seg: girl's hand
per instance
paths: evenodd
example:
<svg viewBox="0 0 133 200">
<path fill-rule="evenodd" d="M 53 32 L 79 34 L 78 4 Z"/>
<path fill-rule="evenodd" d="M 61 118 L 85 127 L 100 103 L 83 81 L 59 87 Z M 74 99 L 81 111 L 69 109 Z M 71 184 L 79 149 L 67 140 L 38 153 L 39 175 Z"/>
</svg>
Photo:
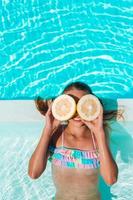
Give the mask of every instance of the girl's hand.
<svg viewBox="0 0 133 200">
<path fill-rule="evenodd" d="M 46 123 L 45 128 L 51 131 L 52 134 L 56 129 L 57 129 L 61 122 L 58 120 L 56 120 L 52 114 L 52 103 L 51 103 L 47 112 L 45 116 L 46 118 Z"/>
<path fill-rule="evenodd" d="M 99 113 L 99 115 L 96 119 L 92 121 L 88 121 L 81 119 L 88 128 L 97 136 L 100 132 L 101 131 L 103 130 L 103 109 L 101 105 L 100 115 Z"/>
</svg>

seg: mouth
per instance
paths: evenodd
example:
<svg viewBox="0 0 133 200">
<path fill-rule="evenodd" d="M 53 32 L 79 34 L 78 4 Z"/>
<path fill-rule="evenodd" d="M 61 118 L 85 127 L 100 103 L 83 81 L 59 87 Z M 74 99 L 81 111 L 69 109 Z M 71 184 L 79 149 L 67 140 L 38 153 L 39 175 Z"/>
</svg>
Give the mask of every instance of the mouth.
<svg viewBox="0 0 133 200">
<path fill-rule="evenodd" d="M 75 121 L 81 121 L 81 118 L 80 117 L 76 117 L 72 119 Z"/>
</svg>

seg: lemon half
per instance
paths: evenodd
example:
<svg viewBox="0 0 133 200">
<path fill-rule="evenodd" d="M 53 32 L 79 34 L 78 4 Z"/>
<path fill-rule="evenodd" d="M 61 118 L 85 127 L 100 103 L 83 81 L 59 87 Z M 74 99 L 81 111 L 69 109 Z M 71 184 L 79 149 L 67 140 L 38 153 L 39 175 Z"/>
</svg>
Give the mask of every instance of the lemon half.
<svg viewBox="0 0 133 200">
<path fill-rule="evenodd" d="M 78 102 L 77 107 L 77 111 L 80 117 L 85 120 L 90 121 L 94 120 L 95 119 L 96 119 L 100 112 L 101 105 L 99 100 L 98 99 L 98 98 L 91 94 L 86 94 L 88 95 L 84 95 Z"/>
<path fill-rule="evenodd" d="M 76 104 L 74 99 L 70 96 L 66 94 L 62 94 L 64 95 L 61 95 L 55 99 L 52 105 L 52 113 L 55 118 L 56 119 L 60 121 L 64 121 L 68 120 L 75 114 L 76 110 Z"/>
</svg>

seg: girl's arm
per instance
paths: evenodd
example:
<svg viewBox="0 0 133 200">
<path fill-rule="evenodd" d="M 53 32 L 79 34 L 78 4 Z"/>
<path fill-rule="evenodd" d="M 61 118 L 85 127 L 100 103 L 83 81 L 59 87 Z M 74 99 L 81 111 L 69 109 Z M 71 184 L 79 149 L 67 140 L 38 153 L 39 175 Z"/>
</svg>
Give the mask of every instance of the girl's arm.
<svg viewBox="0 0 133 200">
<path fill-rule="evenodd" d="M 43 131 L 42 135 L 38 144 L 29 161 L 28 172 L 29 176 L 34 179 L 38 178 L 42 174 L 46 167 L 48 156 L 48 151 L 47 151 L 51 137 L 50 134 L 51 136 L 51 130 L 46 127 L 43 130 Z"/>
<path fill-rule="evenodd" d="M 60 124 L 61 123 L 57 120 L 55 120 L 52 114 L 52 106 L 50 106 L 45 116 L 46 117 L 46 121 L 45 128 L 44 127 L 42 135 L 38 144 L 29 161 L 28 172 L 29 176 L 34 179 L 38 178 L 43 172 L 45 170 L 49 153 L 48 148 L 49 145 L 53 135 L 53 133 L 55 133 L 58 128 Z"/>
<path fill-rule="evenodd" d="M 100 171 L 102 176 L 107 184 L 110 185 L 114 184 L 117 180 L 118 176 L 118 168 L 115 161 L 114 160 L 112 156 L 108 145 L 107 138 L 104 131 L 103 124 L 103 109 L 101 105 L 101 110 L 99 115 L 95 120 L 90 122 L 85 120 L 82 120 L 88 127 L 91 131 L 92 130 L 95 135 L 95 137 L 97 141 L 98 146 L 100 155 Z"/>
<path fill-rule="evenodd" d="M 108 145 L 107 139 L 106 137 L 103 129 L 101 129 L 97 135 L 97 137 L 96 137 L 99 150 L 100 156 L 99 154 L 100 158 L 100 172 L 103 178 L 108 185 L 112 185 L 112 184 L 116 183 L 118 176 L 118 168 L 116 163 L 113 158 Z"/>
</svg>

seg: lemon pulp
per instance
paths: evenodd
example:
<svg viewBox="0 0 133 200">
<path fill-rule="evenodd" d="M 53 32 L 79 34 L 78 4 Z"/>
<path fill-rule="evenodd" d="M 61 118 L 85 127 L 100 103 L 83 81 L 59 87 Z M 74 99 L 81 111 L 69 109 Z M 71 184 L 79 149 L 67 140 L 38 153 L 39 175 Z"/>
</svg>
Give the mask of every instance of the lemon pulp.
<svg viewBox="0 0 133 200">
<path fill-rule="evenodd" d="M 93 96 L 95 95 L 88 94 L 86 95 L 84 95 L 79 101 L 77 105 L 77 111 L 79 115 L 82 119 L 90 121 L 96 119 L 100 112 L 100 102 L 97 97 Z"/>
<path fill-rule="evenodd" d="M 71 118 L 75 113 L 76 109 L 76 105 L 75 101 L 71 96 L 64 94 L 62 95 L 61 95 L 55 99 L 52 105 L 52 113 L 55 118 L 61 121 L 65 121 Z"/>
</svg>

